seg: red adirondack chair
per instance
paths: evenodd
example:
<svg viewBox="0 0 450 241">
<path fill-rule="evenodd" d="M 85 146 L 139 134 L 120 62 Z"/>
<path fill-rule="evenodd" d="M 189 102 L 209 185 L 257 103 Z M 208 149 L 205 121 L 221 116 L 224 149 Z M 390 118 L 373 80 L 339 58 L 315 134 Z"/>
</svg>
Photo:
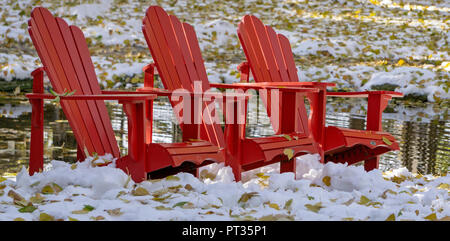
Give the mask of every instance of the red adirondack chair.
<svg viewBox="0 0 450 241">
<path fill-rule="evenodd" d="M 387 91 L 343 92 L 327 92 L 326 87 L 335 85 L 331 83 L 307 82 L 299 82 L 293 55 L 289 41 L 285 36 L 276 33 L 270 26 L 265 26 L 256 16 L 246 15 L 239 24 L 237 32 L 248 62 L 241 63 L 238 68 L 241 72 L 241 82 L 249 82 L 250 69 L 255 81 L 268 86 L 281 84 L 289 86 L 315 87 L 321 90 L 317 93 L 307 94 L 311 104 L 311 113 L 309 121 L 309 125 L 315 140 L 320 144 L 324 161 L 345 162 L 351 164 L 365 160 L 364 166 L 367 171 L 378 168 L 379 155 L 389 151 L 399 149 L 398 144 L 393 136 L 382 131 L 381 119 L 383 111 L 392 97 L 402 97 L 402 93 Z M 366 131 L 341 128 L 330 126 L 325 126 L 326 100 L 328 96 L 345 97 L 368 97 L 367 126 Z M 263 100 L 270 113 L 270 105 L 262 95 Z"/>
<path fill-rule="evenodd" d="M 30 36 L 44 66 L 33 71 L 33 93 L 27 95 L 32 105 L 32 116 L 30 158 L 30 175 L 43 169 L 43 99 L 52 99 L 56 97 L 49 94 L 44 94 L 43 81 L 43 75 L 45 70 L 56 93 L 76 91 L 74 96 L 60 96 L 60 104 L 73 131 L 78 145 L 78 160 L 84 160 L 85 154 L 94 154 L 103 155 L 108 152 L 118 159 L 117 166 L 130 174 L 134 181 L 139 182 L 147 178 L 147 173 L 151 173 L 151 177 L 158 177 L 180 171 L 189 171 L 194 172 L 198 166 L 208 164 L 213 161 L 224 162 L 224 153 L 216 144 L 205 141 L 190 143 L 171 143 L 159 144 L 151 143 L 151 133 L 152 113 L 147 111 L 145 106 L 151 106 L 156 95 L 151 92 L 144 93 L 111 91 L 102 91 L 98 82 L 85 38 L 81 30 L 75 26 L 68 26 L 63 19 L 55 17 L 46 8 L 38 7 L 31 12 L 31 18 L 28 23 Z M 128 118 L 128 156 L 121 156 L 105 104 L 103 100 L 117 100 L 121 103 Z M 157 95 L 169 95 L 163 91 L 158 91 Z"/>
<path fill-rule="evenodd" d="M 150 6 L 147 10 L 143 22 L 143 32 L 155 63 L 149 65 L 145 69 L 146 74 L 145 85 L 140 91 L 153 90 L 153 81 L 154 67 L 156 66 L 165 88 L 171 91 L 181 88 L 193 92 L 194 81 L 201 80 L 202 90 L 207 90 L 214 87 L 270 89 L 276 87 L 266 87 L 256 84 L 239 87 L 232 85 L 214 85 L 209 83 L 200 49 L 194 28 L 190 24 L 180 22 L 175 16 L 169 15 L 159 6 Z M 295 158 L 288 159 L 284 153 L 286 149 L 292 150 L 293 157 L 308 153 L 317 153 L 316 144 L 309 134 L 305 115 L 303 132 L 286 132 L 291 137 L 276 136 L 257 138 L 245 138 L 245 123 L 238 123 L 235 118 L 233 123 L 225 122 L 225 135 L 218 123 L 207 124 L 203 121 L 203 125 L 193 128 L 187 124 L 182 126 L 183 132 L 188 132 L 187 137 L 197 139 L 205 139 L 226 149 L 226 164 L 233 168 L 233 172 L 237 181 L 241 179 L 241 172 L 277 162 L 281 162 L 281 172 L 289 171 L 295 173 Z M 286 88 L 282 89 L 286 96 L 294 96 L 298 93 L 303 94 L 317 91 L 316 89 Z M 211 102 L 203 102 L 202 109 L 209 108 Z M 233 116 L 237 116 L 237 107 L 238 103 L 236 100 Z M 203 119 L 212 119 L 209 111 Z M 284 118 L 293 118 L 287 114 Z"/>
</svg>

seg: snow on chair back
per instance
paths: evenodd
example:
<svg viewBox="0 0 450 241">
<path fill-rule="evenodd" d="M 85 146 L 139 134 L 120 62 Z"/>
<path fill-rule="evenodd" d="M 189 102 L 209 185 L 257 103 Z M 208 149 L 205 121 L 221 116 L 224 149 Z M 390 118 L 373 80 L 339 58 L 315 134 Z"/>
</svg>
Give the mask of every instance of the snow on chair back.
<svg viewBox="0 0 450 241">
<path fill-rule="evenodd" d="M 75 91 L 75 95 L 91 94 L 95 95 L 102 93 L 96 76 L 94 66 L 90 57 L 85 38 L 81 30 L 75 26 L 69 26 L 62 18 L 54 17 L 46 8 L 38 7 L 31 12 L 31 18 L 28 23 L 29 27 L 28 29 L 34 45 L 43 64 L 52 86 L 55 92 L 59 93 Z M 61 100 L 61 105 L 66 116 L 73 131 L 78 144 L 82 150 L 87 150 L 91 155 L 95 153 L 102 155 L 106 153 L 110 153 L 117 158 L 120 156 L 117 143 L 104 101 L 100 100 L 75 100 L 73 101 Z"/>
<path fill-rule="evenodd" d="M 146 14 L 143 20 L 143 32 L 165 88 L 172 91 L 182 88 L 190 91 L 194 91 L 194 81 L 201 81 L 203 91 L 208 90 L 210 87 L 203 60 L 197 38 L 193 27 L 186 23 L 181 23 L 175 16 L 169 15 L 159 6 L 152 6 L 147 9 Z M 200 139 L 206 140 L 220 147 L 225 147 L 223 132 L 220 126 L 213 121 L 209 111 L 203 111 L 208 108 L 209 103 L 202 103 L 202 108 L 203 116 L 200 134 Z M 205 121 L 206 117 L 210 119 Z"/>
<path fill-rule="evenodd" d="M 242 19 L 238 26 L 238 36 L 242 44 L 246 57 L 250 64 L 250 68 L 255 82 L 298 82 L 298 77 L 293 55 L 289 41 L 286 37 L 280 34 L 276 34 L 274 30 L 269 26 L 265 26 L 258 18 L 250 15 L 246 15 Z M 309 135 L 307 115 L 304 103 L 303 96 L 297 96 L 295 103 L 290 103 L 286 98 L 285 103 L 280 103 L 280 106 L 296 104 L 296 115 L 300 117 L 296 119 L 295 128 L 297 133 L 304 133 Z M 277 116 L 272 116 L 270 99 L 270 95 L 267 96 L 261 95 L 272 122 L 280 120 Z M 283 133 L 283 128 L 287 129 L 291 129 L 290 127 L 286 128 L 282 126 L 277 134 Z M 280 125 L 290 125 L 281 121 Z M 283 97 L 280 102 L 283 102 Z"/>
</svg>

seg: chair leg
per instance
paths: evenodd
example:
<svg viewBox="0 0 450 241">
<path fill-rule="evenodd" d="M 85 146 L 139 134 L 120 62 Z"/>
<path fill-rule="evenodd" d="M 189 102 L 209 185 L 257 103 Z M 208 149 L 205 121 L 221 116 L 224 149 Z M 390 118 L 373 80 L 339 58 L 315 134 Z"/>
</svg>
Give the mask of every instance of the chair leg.
<svg viewBox="0 0 450 241">
<path fill-rule="evenodd" d="M 199 176 L 199 171 L 198 169 L 200 168 L 194 168 L 192 169 L 191 169 L 185 172 L 192 174 L 194 177 L 198 178 Z"/>
<path fill-rule="evenodd" d="M 36 172 L 39 172 L 43 170 L 44 141 L 44 127 L 43 129 L 44 121 L 44 103 L 43 99 L 29 99 L 32 107 L 31 125 L 30 148 L 29 174 L 32 175 Z M 33 78 L 33 93 L 43 93 L 44 89 L 43 86 L 44 70 L 43 66 L 33 71 L 31 74 Z"/>
<path fill-rule="evenodd" d="M 121 159 L 118 166 L 122 169 L 127 173 L 131 175 L 132 179 L 136 182 L 141 182 L 147 178 L 146 167 L 146 156 L 147 154 L 145 140 L 146 142 L 146 135 L 144 106 L 144 102 L 129 102 L 121 101 L 124 111 L 128 118 L 128 156 Z"/>
<path fill-rule="evenodd" d="M 380 157 L 378 155 L 377 157 L 373 157 L 365 160 L 364 163 L 364 167 L 365 171 L 368 171 L 366 172 L 373 170 L 373 169 L 377 169 L 379 166 L 379 161 Z"/>
<path fill-rule="evenodd" d="M 34 100 L 30 100 L 32 107 L 31 127 L 30 148 L 29 174 L 32 175 L 37 172 L 41 172 L 43 169 L 43 156 L 44 152 L 43 131 L 43 99 L 36 99 Z"/>
<path fill-rule="evenodd" d="M 237 182 L 241 181 L 242 177 L 242 167 L 240 164 L 241 160 L 236 158 L 230 157 L 231 158 L 227 158 L 225 163 L 226 165 L 231 167 L 235 178 L 236 183 Z"/>
<path fill-rule="evenodd" d="M 382 131 L 382 114 L 384 110 L 387 106 L 388 102 L 392 97 L 388 95 L 378 94 L 373 94 L 368 96 L 368 107 L 366 121 L 367 122 L 366 127 L 367 130 L 376 131 Z M 379 163 L 380 157 L 371 158 L 364 160 L 364 166 L 366 171 L 370 171 L 379 167 Z"/>
<path fill-rule="evenodd" d="M 291 172 L 293 172 L 295 178 L 296 172 L 296 158 L 294 157 L 289 160 L 282 160 L 280 163 L 280 173 Z"/>
<path fill-rule="evenodd" d="M 84 151 L 80 146 L 81 145 L 77 145 L 77 161 L 81 162 L 85 160 L 86 158 Z"/>
<path fill-rule="evenodd" d="M 236 182 L 241 181 L 242 165 L 241 167 L 242 159 L 242 150 L 245 137 L 245 131 L 247 108 L 247 100 L 245 99 L 240 100 L 239 98 L 235 100 L 229 97 L 227 97 L 224 105 L 225 123 L 226 155 L 225 163 L 227 166 L 231 166 Z"/>
</svg>

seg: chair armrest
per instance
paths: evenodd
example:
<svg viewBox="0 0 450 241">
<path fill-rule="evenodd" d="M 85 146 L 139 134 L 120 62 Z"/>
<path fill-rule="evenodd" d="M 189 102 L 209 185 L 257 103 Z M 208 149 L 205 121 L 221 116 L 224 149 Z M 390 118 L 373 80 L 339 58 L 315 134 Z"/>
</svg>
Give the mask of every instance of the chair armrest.
<svg viewBox="0 0 450 241">
<path fill-rule="evenodd" d="M 156 66 L 154 62 L 151 62 L 151 63 L 143 67 L 144 75 L 144 87 L 154 87 L 154 78 L 155 68 Z"/>
<path fill-rule="evenodd" d="M 248 62 L 243 62 L 237 66 L 237 70 L 240 72 L 240 82 L 243 83 L 248 83 L 249 81 L 250 71 L 250 67 Z"/>
<path fill-rule="evenodd" d="M 401 97 L 404 95 L 400 92 L 388 91 L 363 91 L 361 92 L 327 92 L 326 96 L 336 97 L 357 98 L 368 98 L 368 103 L 366 121 L 366 130 L 377 131 L 382 131 L 382 114 L 387 106 L 389 101 L 394 97 Z"/>
<path fill-rule="evenodd" d="M 315 88 L 305 88 L 292 86 L 288 86 L 283 84 L 281 84 L 285 82 L 276 82 L 274 83 L 279 83 L 275 85 L 263 83 L 239 83 L 227 84 L 211 83 L 210 86 L 216 88 L 238 89 L 244 89 L 242 90 L 253 89 L 257 89 L 255 90 L 264 89 L 276 89 L 280 90 L 284 92 L 302 92 L 309 93 L 318 92 L 319 90 Z"/>
<path fill-rule="evenodd" d="M 78 95 L 64 96 L 60 96 L 61 101 L 62 100 L 117 100 L 122 102 L 125 101 L 138 101 L 151 100 L 156 98 L 156 95 L 152 94 L 137 94 L 129 95 L 131 94 L 113 95 L 105 95 L 101 94 L 103 95 Z M 26 97 L 30 99 L 54 99 L 57 97 L 55 96 L 50 94 L 28 93 L 30 94 L 26 94 Z"/>
<path fill-rule="evenodd" d="M 336 97 L 358 98 L 366 98 L 370 96 L 371 95 L 384 95 L 392 97 L 390 98 L 397 97 L 403 97 L 403 93 L 391 91 L 365 91 L 363 92 L 327 92 L 327 96 Z"/>
<path fill-rule="evenodd" d="M 172 91 L 162 89 L 151 87 L 141 87 L 143 88 L 138 88 L 136 91 L 142 94 L 144 93 L 147 94 L 155 94 L 159 96 L 170 96 L 172 93 Z"/>
<path fill-rule="evenodd" d="M 320 88 L 333 87 L 337 85 L 335 83 L 321 82 L 289 82 L 285 81 L 287 82 L 258 82 L 258 84 L 261 84 L 265 86 L 280 86 L 299 87 Z"/>
</svg>

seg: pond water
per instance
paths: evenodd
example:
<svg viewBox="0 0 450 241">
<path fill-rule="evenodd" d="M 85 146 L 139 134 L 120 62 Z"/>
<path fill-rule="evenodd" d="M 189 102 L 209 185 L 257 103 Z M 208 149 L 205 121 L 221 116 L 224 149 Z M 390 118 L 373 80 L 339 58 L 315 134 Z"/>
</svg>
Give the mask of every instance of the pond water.
<svg viewBox="0 0 450 241">
<path fill-rule="evenodd" d="M 404 166 L 413 172 L 425 174 L 439 174 L 447 172 L 450 161 L 450 122 L 448 116 L 448 109 L 437 109 L 431 104 L 418 108 L 408 108 L 401 105 L 390 104 L 383 115 L 383 129 L 395 136 L 400 143 L 400 150 L 382 155 L 380 162 L 380 167 L 383 171 Z M 26 98 L 10 98 L 2 97 L 0 101 L 0 174 L 19 172 L 22 165 L 28 167 L 29 153 L 31 106 Z M 55 159 L 71 162 L 76 161 L 76 141 L 62 110 L 56 103 L 49 101 L 45 104 L 44 119 L 45 123 L 44 136 L 44 147 L 45 163 Z M 330 98 L 327 104 L 327 125 L 358 129 L 365 129 L 366 100 L 345 100 Z M 154 115 L 153 138 L 154 142 L 176 142 L 181 140 L 181 130 L 174 121 L 172 109 L 167 99 L 161 98 L 154 102 Z M 270 123 L 264 108 L 258 98 L 252 98 L 249 108 L 247 136 L 259 136 L 272 135 L 273 133 Z M 124 155 L 127 151 L 127 121 L 120 104 L 108 101 L 107 105 L 118 142 Z"/>
</svg>

